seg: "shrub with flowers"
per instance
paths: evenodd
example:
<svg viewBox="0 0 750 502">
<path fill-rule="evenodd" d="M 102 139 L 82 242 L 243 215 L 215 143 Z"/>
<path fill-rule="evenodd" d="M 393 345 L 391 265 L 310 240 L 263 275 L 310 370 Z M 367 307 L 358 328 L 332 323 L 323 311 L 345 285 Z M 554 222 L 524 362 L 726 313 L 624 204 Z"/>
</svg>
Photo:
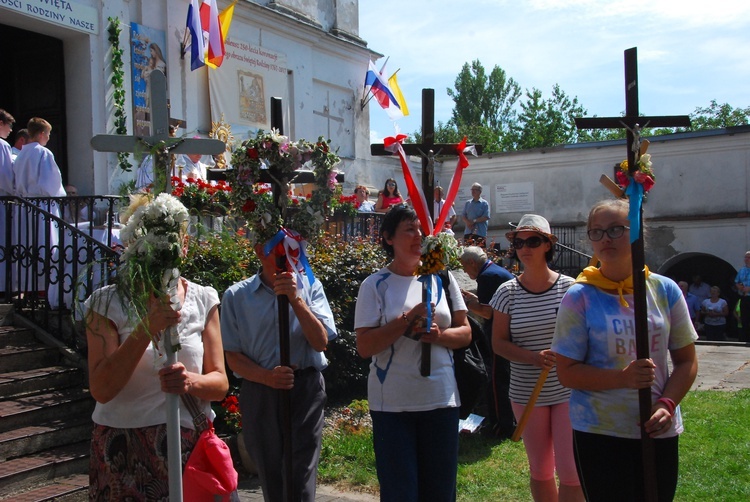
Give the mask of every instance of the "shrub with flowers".
<svg viewBox="0 0 750 502">
<path fill-rule="evenodd" d="M 258 241 L 265 242 L 275 235 L 285 222 L 287 209 L 291 204 L 288 193 L 289 183 L 293 181 L 298 169 L 312 169 L 317 187 L 309 199 L 299 200 L 299 207 L 289 220 L 290 227 L 309 239 L 317 237 L 323 223 L 331 210 L 330 202 L 335 182 L 334 167 L 340 160 L 337 154 L 331 150 L 328 142 L 321 137 L 314 144 L 303 140 L 293 142 L 274 129 L 270 133 L 259 130 L 255 138 L 244 141 L 234 151 L 232 157 L 233 168 L 227 172 L 231 193 L 231 207 L 234 212 L 246 220 Z M 278 206 L 274 203 L 272 195 L 267 195 L 268 189 L 261 186 L 265 182 L 272 182 L 281 188 Z"/>
<path fill-rule="evenodd" d="M 213 406 L 216 416 L 214 424 L 217 434 L 238 434 L 242 429 L 242 418 L 239 405 L 237 393 L 233 391 L 228 394 L 221 402 L 219 406 Z"/>
<path fill-rule="evenodd" d="M 184 182 L 178 177 L 172 177 L 172 194 L 180 199 L 180 200 L 190 212 L 208 213 L 222 215 L 226 215 L 229 209 L 231 188 L 228 183 L 222 180 L 212 184 L 199 179 L 187 178 Z"/>
<path fill-rule="evenodd" d="M 332 209 L 334 213 L 349 216 L 356 216 L 358 212 L 358 203 L 356 195 L 343 195 L 341 187 L 337 186 L 334 192 L 331 202 Z"/>
<path fill-rule="evenodd" d="M 655 176 L 652 169 L 651 154 L 644 153 L 643 155 L 639 155 L 636 162 L 637 167 L 632 177 L 636 182 L 642 184 L 644 192 L 648 192 L 655 184 Z M 629 164 L 627 159 L 618 165 L 619 169 L 616 173 L 617 183 L 624 188 L 628 186 L 630 182 Z"/>
</svg>

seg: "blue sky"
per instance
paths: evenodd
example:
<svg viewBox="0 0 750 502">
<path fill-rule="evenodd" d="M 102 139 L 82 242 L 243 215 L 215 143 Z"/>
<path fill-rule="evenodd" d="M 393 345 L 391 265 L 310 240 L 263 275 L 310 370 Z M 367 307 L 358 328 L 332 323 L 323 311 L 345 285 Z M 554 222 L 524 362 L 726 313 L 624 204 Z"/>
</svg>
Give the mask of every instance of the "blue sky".
<svg viewBox="0 0 750 502">
<path fill-rule="evenodd" d="M 519 84 L 522 90 L 536 88 L 542 91 L 544 99 L 550 98 L 553 84 L 559 84 L 569 97 L 577 97 L 590 116 L 616 116 L 624 112 L 624 84 L 623 51 L 632 47 L 638 47 L 639 99 L 641 113 L 651 115 L 691 114 L 697 107 L 707 107 L 711 100 L 742 108 L 750 106 L 750 2 L 746 0 L 715 0 L 708 2 L 677 0 L 475 0 L 468 2 L 441 0 L 359 0 L 360 35 L 372 50 L 390 57 L 386 69 L 388 75 L 400 68 L 398 79 L 411 113 L 396 122 L 403 133 L 411 133 L 421 126 L 421 88 L 435 88 L 435 121 L 448 122 L 454 103 L 447 93 L 464 63 L 479 59 L 488 72 L 497 65 Z M 394 133 L 394 126 L 386 114 L 373 100 L 370 104 L 371 137 L 375 142 Z M 379 69 L 385 58 L 375 62 Z"/>
</svg>

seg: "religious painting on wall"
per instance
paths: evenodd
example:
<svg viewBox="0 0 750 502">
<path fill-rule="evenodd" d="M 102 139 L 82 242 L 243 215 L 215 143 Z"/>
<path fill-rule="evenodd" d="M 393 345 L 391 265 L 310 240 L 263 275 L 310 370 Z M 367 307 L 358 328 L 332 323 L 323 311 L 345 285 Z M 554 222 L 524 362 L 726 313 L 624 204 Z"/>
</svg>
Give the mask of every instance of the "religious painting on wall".
<svg viewBox="0 0 750 502">
<path fill-rule="evenodd" d="M 211 115 L 212 122 L 226 121 L 230 126 L 236 143 L 253 136 L 258 129 L 270 130 L 270 97 L 282 97 L 284 114 L 285 134 L 295 137 L 289 111 L 289 84 L 291 77 L 287 68 L 287 58 L 285 54 L 271 49 L 250 44 L 230 35 L 225 42 L 226 53 L 221 67 L 208 71 Z"/>
<path fill-rule="evenodd" d="M 266 101 L 263 83 L 263 76 L 259 74 L 240 70 L 237 73 L 239 81 L 239 108 L 240 118 L 252 123 L 266 124 L 267 120 L 265 101 Z"/>
<path fill-rule="evenodd" d="M 150 73 L 157 69 L 167 75 L 165 52 L 166 48 L 166 37 L 164 31 L 151 28 L 131 22 L 131 62 L 132 71 L 134 131 L 136 136 L 151 136 L 150 97 Z"/>
</svg>

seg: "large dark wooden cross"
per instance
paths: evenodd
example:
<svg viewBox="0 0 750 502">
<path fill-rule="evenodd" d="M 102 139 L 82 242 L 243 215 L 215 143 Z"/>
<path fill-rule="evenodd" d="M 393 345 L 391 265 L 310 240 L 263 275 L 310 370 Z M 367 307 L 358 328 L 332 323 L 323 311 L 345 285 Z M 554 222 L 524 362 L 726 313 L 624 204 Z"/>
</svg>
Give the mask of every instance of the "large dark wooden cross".
<svg viewBox="0 0 750 502">
<path fill-rule="evenodd" d="M 638 95 L 637 48 L 629 48 L 624 53 L 626 108 L 625 116 L 608 118 L 575 118 L 576 127 L 583 129 L 627 129 L 627 156 L 630 176 L 637 170 L 636 154 L 639 149 L 641 128 L 650 127 L 690 127 L 690 120 L 688 116 L 639 116 Z M 631 245 L 634 293 L 634 310 L 636 330 L 636 353 L 638 359 L 649 358 L 649 352 L 646 289 L 645 264 L 642 220 L 643 212 L 642 207 L 639 215 L 640 223 L 639 234 Z M 651 388 L 639 389 L 639 415 L 640 415 L 645 494 L 647 502 L 656 501 L 658 497 L 656 489 L 654 443 L 645 430 L 645 424 L 650 417 L 651 403 Z"/>
<path fill-rule="evenodd" d="M 201 154 L 214 155 L 225 152 L 226 144 L 218 139 L 184 139 L 176 140 L 169 136 L 168 106 L 165 75 L 159 70 L 154 70 L 150 75 L 150 112 L 153 135 L 149 137 L 140 137 L 132 135 L 97 135 L 92 138 L 91 143 L 94 150 L 105 152 L 134 152 L 143 150 L 144 145 L 150 149 L 160 144 L 167 145 L 170 139 L 179 143 L 168 150 L 170 154 Z M 162 155 L 154 155 L 154 180 L 160 179 L 155 175 L 159 172 L 166 173 L 166 186 L 154 186 L 154 193 L 159 193 L 164 191 L 171 192 L 171 179 L 168 158 Z"/>
<path fill-rule="evenodd" d="M 284 501 L 290 502 L 294 500 L 293 454 L 292 431 L 292 411 L 291 390 L 279 390 L 283 433 L 283 465 L 285 482 L 284 487 Z M 277 309 L 279 333 L 279 342 L 280 366 L 291 366 L 291 353 L 289 307 L 289 298 L 285 295 L 278 295 L 277 300 Z M 275 176 L 261 176 L 261 181 L 272 183 L 274 204 L 280 209 L 283 219 L 286 220 L 285 205 L 282 198 L 286 196 L 288 186 L 282 186 L 279 182 L 281 176 L 271 172 Z M 279 134 L 284 135 L 282 99 L 278 97 L 271 97 L 271 128 L 278 130 Z M 288 268 L 286 257 L 277 255 L 277 271 L 284 271 Z M 273 169 L 272 165 L 269 170 Z"/>
<path fill-rule="evenodd" d="M 430 219 L 435 222 L 434 207 L 434 157 L 441 154 L 445 155 L 454 154 L 459 144 L 435 144 L 434 111 L 434 89 L 422 89 L 422 143 L 406 143 L 402 145 L 406 155 L 419 155 L 422 159 L 422 189 L 426 202 Z M 423 343 L 422 348 L 421 372 L 422 376 L 430 376 L 431 354 L 430 344 Z M 371 144 L 371 156 L 393 156 L 392 152 L 386 150 L 384 144 Z M 477 154 L 481 156 L 482 150 L 481 145 L 476 145 Z M 427 300 L 423 296 L 423 301 Z"/>
</svg>

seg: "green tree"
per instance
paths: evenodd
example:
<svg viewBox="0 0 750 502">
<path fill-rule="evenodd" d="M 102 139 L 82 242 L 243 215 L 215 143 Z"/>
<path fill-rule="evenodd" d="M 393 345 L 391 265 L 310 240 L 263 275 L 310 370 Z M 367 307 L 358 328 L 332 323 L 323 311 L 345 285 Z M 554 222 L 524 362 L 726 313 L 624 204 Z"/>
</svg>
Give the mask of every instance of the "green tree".
<svg viewBox="0 0 750 502">
<path fill-rule="evenodd" d="M 485 151 L 497 151 L 493 145 L 499 142 L 499 148 L 506 149 L 513 143 L 505 138 L 511 132 L 511 126 L 516 116 L 516 104 L 521 95 L 520 85 L 496 65 L 488 75 L 479 60 L 475 60 L 470 63 L 465 63 L 455 81 L 455 89 L 448 88 L 447 92 L 455 104 L 451 119 L 446 126 L 452 127 L 458 136 L 480 135 L 485 141 Z M 479 143 L 478 137 L 469 137 L 473 141 Z M 492 139 L 496 136 L 497 140 Z"/>
<path fill-rule="evenodd" d="M 450 120 L 448 123 L 439 122 L 435 128 L 435 143 L 458 143 L 466 136 L 469 144 L 475 144 L 482 145 L 484 152 L 488 153 L 502 151 L 500 134 L 488 127 L 481 125 L 464 125 L 460 127 L 456 127 Z M 423 137 L 421 128 L 413 133 L 413 142 L 417 143 L 421 143 Z M 411 136 L 408 141 L 411 142 Z"/>
<path fill-rule="evenodd" d="M 742 108 L 733 108 L 727 103 L 719 105 L 716 100 L 712 100 L 709 106 L 704 108 L 697 107 L 691 115 L 691 130 L 695 131 L 709 129 L 716 129 L 750 124 L 750 107 Z"/>
<path fill-rule="evenodd" d="M 545 100 L 540 90 L 535 88 L 526 91 L 526 101 L 520 103 L 521 109 L 516 126 L 515 135 L 517 139 L 516 149 L 523 149 L 547 147 L 576 142 L 580 139 L 589 138 L 589 134 L 581 134 L 575 125 L 574 118 L 586 116 L 587 112 L 579 103 L 577 97 L 570 99 L 558 84 L 554 84 L 552 91 L 552 96 Z"/>
</svg>

